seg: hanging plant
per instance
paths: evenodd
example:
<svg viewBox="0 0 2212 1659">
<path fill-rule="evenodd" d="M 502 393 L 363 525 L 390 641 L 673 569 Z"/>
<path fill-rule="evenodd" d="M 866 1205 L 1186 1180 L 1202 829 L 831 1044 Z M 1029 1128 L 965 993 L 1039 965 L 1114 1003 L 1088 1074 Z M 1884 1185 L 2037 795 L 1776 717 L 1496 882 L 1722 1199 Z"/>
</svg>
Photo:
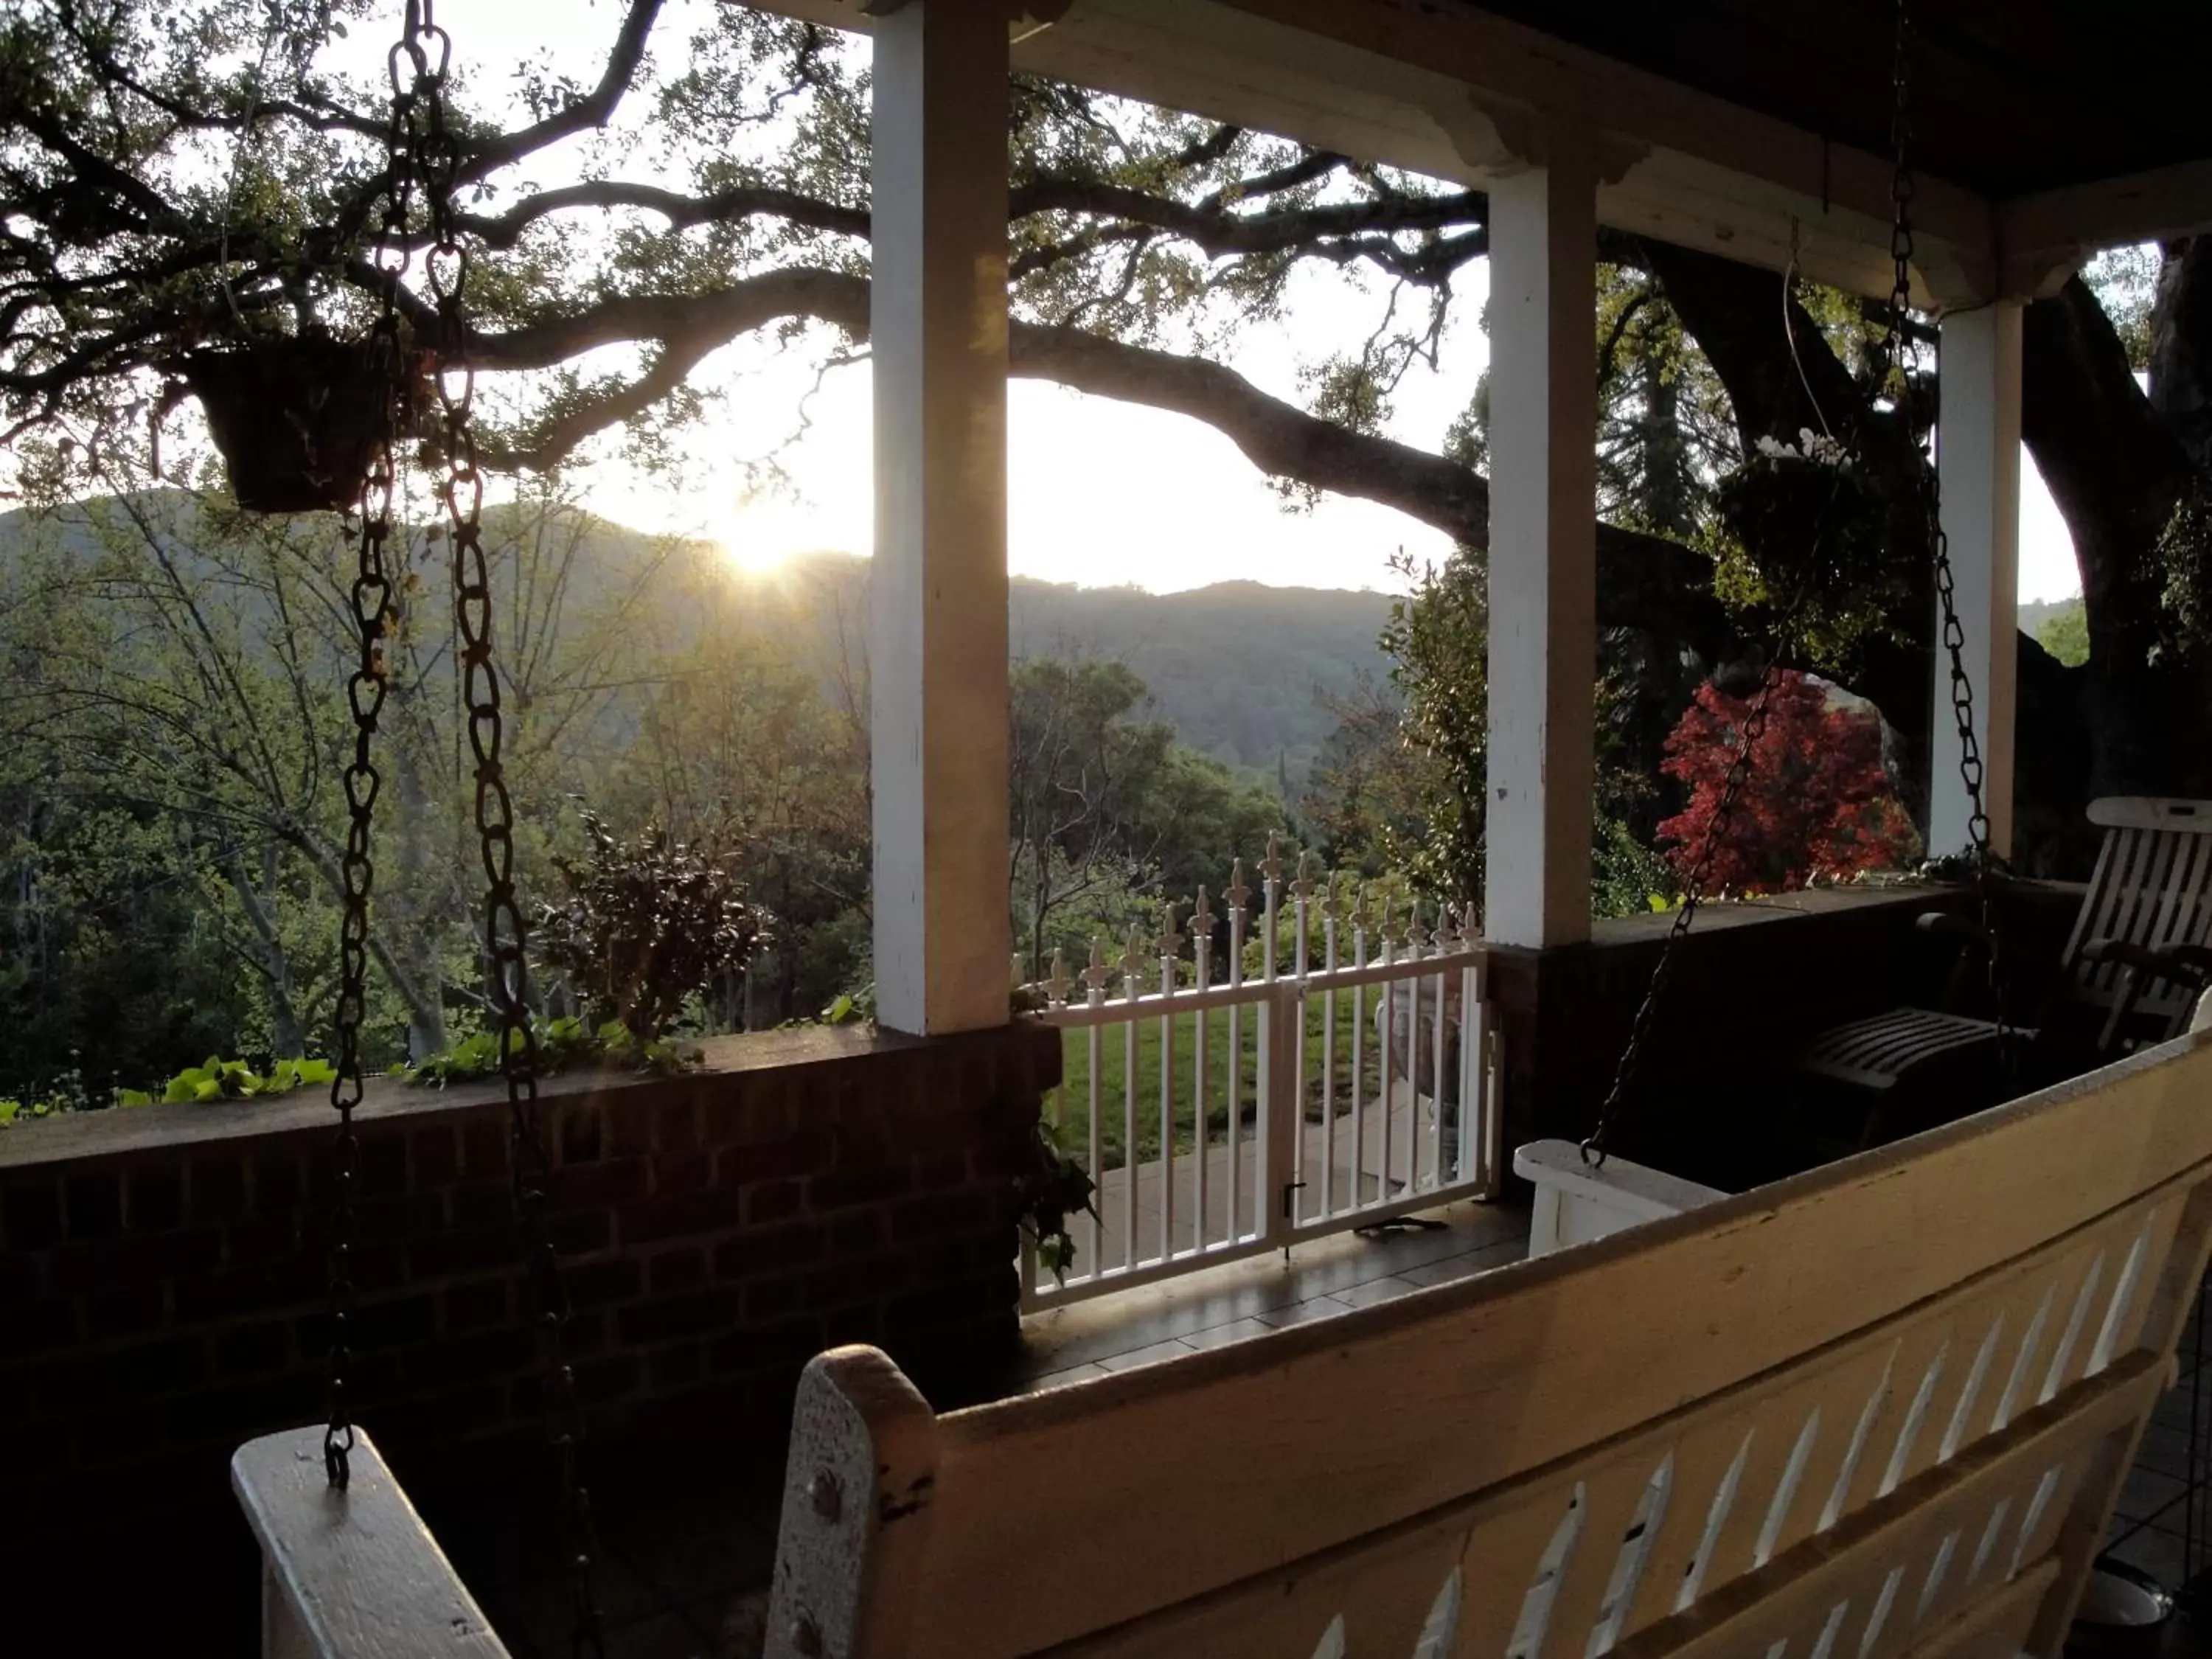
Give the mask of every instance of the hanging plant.
<svg viewBox="0 0 2212 1659">
<path fill-rule="evenodd" d="M 373 365 L 368 343 L 343 343 L 321 335 L 267 337 L 188 352 L 173 364 L 205 412 L 211 436 L 226 465 L 238 506 L 248 511 L 281 514 L 345 508 L 354 504 L 380 440 L 387 389 Z"/>
</svg>

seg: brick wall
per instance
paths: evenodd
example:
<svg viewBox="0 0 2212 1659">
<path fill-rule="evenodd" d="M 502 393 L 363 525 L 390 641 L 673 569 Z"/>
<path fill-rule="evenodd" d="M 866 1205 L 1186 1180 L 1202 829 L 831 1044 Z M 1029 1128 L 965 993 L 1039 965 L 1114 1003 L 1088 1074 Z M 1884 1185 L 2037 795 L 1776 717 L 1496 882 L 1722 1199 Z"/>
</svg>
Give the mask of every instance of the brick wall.
<svg viewBox="0 0 2212 1659">
<path fill-rule="evenodd" d="M 595 1441 L 713 1426 L 718 1437 L 781 1437 L 797 1370 L 821 1346 L 855 1340 L 884 1345 L 929 1387 L 956 1396 L 1014 1341 L 1015 1177 L 1044 1091 L 1059 1077 L 1058 1034 L 1028 1024 L 929 1042 L 830 1030 L 769 1034 L 712 1044 L 709 1072 L 679 1079 L 555 1079 L 542 1109 L 556 1170 L 555 1224 L 575 1312 L 570 1342 Z M 0 1525 L 52 1534 L 173 1497 L 225 1502 L 223 1462 L 240 1440 L 323 1412 L 325 1169 L 331 1121 L 325 1102 L 294 1100 L 146 1109 L 35 1124 L 0 1135 Z M 512 1219 L 504 1099 L 486 1087 L 438 1093 L 375 1086 L 362 1109 L 356 1412 L 399 1465 L 526 1428 L 538 1387 Z"/>
</svg>

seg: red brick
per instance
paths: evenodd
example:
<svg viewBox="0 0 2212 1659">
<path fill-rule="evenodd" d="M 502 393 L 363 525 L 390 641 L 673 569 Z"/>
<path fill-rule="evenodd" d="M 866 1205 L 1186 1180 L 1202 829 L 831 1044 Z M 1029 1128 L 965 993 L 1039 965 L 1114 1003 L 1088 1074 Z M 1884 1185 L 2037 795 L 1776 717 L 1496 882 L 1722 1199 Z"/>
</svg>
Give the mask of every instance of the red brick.
<svg viewBox="0 0 2212 1659">
<path fill-rule="evenodd" d="M 804 1206 L 804 1188 L 799 1181 L 788 1180 L 762 1183 L 746 1190 L 744 1195 L 744 1219 L 748 1225 L 760 1225 L 787 1220 L 800 1212 Z"/>
<path fill-rule="evenodd" d="M 5 1241 L 9 1250 L 24 1252 L 47 1248 L 59 1242 L 64 1232 L 58 1182 L 51 1177 L 11 1181 L 0 1194 L 0 1218 L 4 1218 Z"/>
<path fill-rule="evenodd" d="M 40 1280 L 39 1265 L 28 1253 L 15 1255 L 0 1251 L 0 1310 L 28 1306 L 37 1297 Z"/>
<path fill-rule="evenodd" d="M 515 1230 L 501 1227 L 441 1232 L 411 1241 L 406 1246 L 408 1271 L 412 1279 L 427 1279 L 496 1271 L 514 1264 L 519 1256 Z"/>
<path fill-rule="evenodd" d="M 461 1166 L 457 1132 L 452 1125 L 439 1125 L 416 1130 L 409 1138 L 409 1157 L 412 1182 L 417 1189 L 452 1185 L 458 1178 Z"/>
<path fill-rule="evenodd" d="M 618 1353 L 579 1364 L 574 1367 L 575 1396 L 586 1405 L 601 1404 L 622 1399 L 636 1392 L 641 1368 L 636 1355 Z"/>
<path fill-rule="evenodd" d="M 817 1312 L 863 1303 L 876 1304 L 908 1288 L 913 1269 L 910 1259 L 903 1255 L 837 1262 L 805 1275 L 803 1292 L 806 1306 Z"/>
<path fill-rule="evenodd" d="M 73 1466 L 71 1436 L 37 1426 L 0 1424 L 0 1468 L 7 1471 L 11 1488 L 18 1487 L 32 1480 L 58 1475 Z M 125 1441 L 125 1447 L 143 1446 L 143 1442 Z"/>
<path fill-rule="evenodd" d="M 814 1318 L 800 1317 L 767 1326 L 731 1332 L 714 1340 L 708 1349 L 708 1369 L 718 1376 L 766 1371 L 797 1371 L 822 1348 L 822 1323 Z"/>
<path fill-rule="evenodd" d="M 51 1260 L 51 1281 L 55 1289 L 64 1291 L 101 1289 L 125 1284 L 188 1279 L 210 1273 L 222 1259 L 222 1238 L 212 1230 L 193 1230 L 174 1233 L 148 1235 L 100 1243 L 71 1246 L 57 1252 Z"/>
<path fill-rule="evenodd" d="M 85 1332 L 91 1340 L 142 1334 L 161 1325 L 165 1316 L 165 1299 L 159 1287 L 143 1286 L 99 1294 L 88 1299 L 85 1309 Z"/>
<path fill-rule="evenodd" d="M 120 1177 L 112 1171 L 94 1170 L 67 1176 L 64 1182 L 64 1202 L 69 1237 L 77 1241 L 100 1241 L 113 1238 L 122 1231 L 122 1196 Z"/>
<path fill-rule="evenodd" d="M 941 1148 L 916 1155 L 912 1163 L 915 1188 L 925 1192 L 940 1191 L 966 1184 L 969 1177 L 968 1152 L 964 1147 Z"/>
<path fill-rule="evenodd" d="M 407 1383 L 414 1388 L 447 1388 L 457 1383 L 512 1376 L 526 1370 L 538 1362 L 538 1333 L 528 1328 L 507 1327 L 446 1337 L 410 1349 L 401 1358 Z"/>
<path fill-rule="evenodd" d="M 404 1132 L 398 1129 L 365 1131 L 361 1134 L 359 1190 L 363 1196 L 378 1196 L 406 1192 L 409 1183 Z"/>
<path fill-rule="evenodd" d="M 224 1238 L 225 1260 L 232 1266 L 242 1266 L 295 1257 L 311 1247 L 296 1213 L 240 1219 L 227 1229 Z M 323 1248 L 323 1240 L 319 1235 L 311 1246 L 319 1251 Z"/>
<path fill-rule="evenodd" d="M 839 1215 L 831 1224 L 831 1249 L 833 1255 L 840 1258 L 866 1255 L 875 1250 L 882 1239 L 884 1229 L 880 1212 L 872 1208 Z"/>
<path fill-rule="evenodd" d="M 800 1313 L 806 1306 L 805 1281 L 802 1276 L 793 1275 L 749 1282 L 744 1287 L 744 1311 L 747 1321 L 758 1325 Z"/>
<path fill-rule="evenodd" d="M 714 1170 L 712 1155 L 702 1151 L 663 1152 L 652 1160 L 652 1187 L 656 1198 L 664 1195 L 677 1195 L 702 1191 L 712 1184 Z"/>
<path fill-rule="evenodd" d="M 728 1147 L 769 1144 L 789 1138 L 794 1121 L 785 1085 L 763 1077 L 716 1087 L 702 1105 L 704 1141 L 714 1147 Z"/>
<path fill-rule="evenodd" d="M 739 1224 L 741 1208 L 738 1193 L 713 1190 L 656 1197 L 619 1212 L 620 1237 L 624 1247 L 684 1236 L 722 1231 Z"/>
<path fill-rule="evenodd" d="M 604 1129 L 600 1109 L 596 1102 L 586 1102 L 561 1108 L 556 1115 L 550 1142 L 560 1163 L 566 1164 L 595 1162 L 604 1155 Z"/>
<path fill-rule="evenodd" d="M 644 1346 L 676 1339 L 707 1335 L 736 1324 L 742 1304 L 736 1288 L 725 1287 L 695 1291 L 623 1306 L 617 1314 L 617 1326 L 623 1344 Z"/>
<path fill-rule="evenodd" d="M 183 1182 L 178 1170 L 168 1166 L 151 1166 L 131 1170 L 126 1184 L 125 1223 L 132 1232 L 168 1231 L 181 1226 L 183 1218 Z"/>
<path fill-rule="evenodd" d="M 231 1443 L 317 1419 L 325 1409 L 325 1381 L 319 1372 L 287 1376 L 259 1383 L 228 1383 L 210 1392 L 185 1395 L 167 1400 L 162 1412 L 172 1442 L 204 1441 Z"/>
<path fill-rule="evenodd" d="M 509 1144 L 507 1127 L 503 1116 L 495 1119 L 488 1114 L 483 1121 L 464 1124 L 461 1132 L 463 1175 L 469 1182 L 506 1181 L 509 1171 Z"/>
<path fill-rule="evenodd" d="M 292 1334 L 289 1322 L 280 1321 L 247 1326 L 228 1331 L 215 1340 L 214 1349 L 217 1372 L 225 1378 L 277 1370 L 290 1361 Z"/>
<path fill-rule="evenodd" d="M 562 1280 L 572 1304 L 579 1308 L 588 1308 L 634 1298 L 641 1292 L 642 1276 L 636 1261 L 619 1257 L 610 1260 L 567 1266 Z"/>
<path fill-rule="evenodd" d="M 988 1230 L 994 1221 L 996 1206 L 992 1194 L 970 1188 L 913 1198 L 898 1204 L 892 1216 L 892 1237 L 903 1243 L 951 1234 L 964 1234 Z M 1012 1241 L 1009 1240 L 1008 1256 L 1013 1254 Z"/>
<path fill-rule="evenodd" d="M 617 1208 L 643 1200 L 649 1190 L 651 1163 L 644 1158 L 620 1158 L 567 1166 L 555 1172 L 554 1202 L 562 1209 Z"/>
<path fill-rule="evenodd" d="M 79 1414 L 92 1408 L 151 1400 L 198 1387 L 206 1375 L 203 1346 L 198 1339 L 181 1336 L 115 1349 L 94 1356 L 73 1359 L 47 1369 L 38 1387 L 42 1403 L 50 1413 Z"/>
<path fill-rule="evenodd" d="M 373 1303 L 356 1310 L 352 1323 L 354 1346 L 358 1349 L 407 1346 L 423 1342 L 433 1335 L 436 1328 L 436 1297 L 425 1293 L 393 1301 Z"/>
<path fill-rule="evenodd" d="M 603 1131 L 605 1156 L 611 1158 L 641 1157 L 652 1151 L 652 1114 L 636 1103 L 617 1097 L 605 1103 Z"/>
<path fill-rule="evenodd" d="M 823 1130 L 811 1130 L 781 1141 L 757 1146 L 726 1147 L 717 1154 L 717 1182 L 723 1187 L 741 1187 L 762 1181 L 806 1176 L 829 1169 L 833 1149 L 830 1135 Z"/>
<path fill-rule="evenodd" d="M 892 1160 L 891 1139 L 885 1124 L 878 1115 L 865 1119 L 839 1121 L 833 1133 L 832 1168 L 841 1170 L 870 1169 L 884 1165 Z"/>
<path fill-rule="evenodd" d="M 745 1233 L 724 1241 L 715 1249 L 714 1262 L 717 1279 L 726 1280 L 809 1265 L 824 1259 L 828 1247 L 828 1230 L 818 1224 L 800 1223 L 763 1231 Z"/>
<path fill-rule="evenodd" d="M 563 1258 L 598 1254 L 610 1248 L 612 1236 L 610 1217 L 603 1211 L 556 1212 L 550 1218 L 550 1233 L 555 1249 Z"/>
<path fill-rule="evenodd" d="M 508 1289 L 505 1280 L 491 1279 L 456 1285 L 443 1293 L 444 1326 L 449 1333 L 461 1333 L 505 1322 L 508 1316 Z"/>
<path fill-rule="evenodd" d="M 67 1346 L 76 1339 L 76 1310 L 69 1301 L 55 1300 L 37 1304 L 0 1322 L 0 1359 Z"/>
<path fill-rule="evenodd" d="M 696 1385 L 705 1378 L 707 1344 L 697 1341 L 684 1341 L 658 1348 L 646 1356 L 647 1390 L 656 1395 Z"/>
<path fill-rule="evenodd" d="M 295 1210 L 302 1202 L 305 1185 L 301 1161 L 297 1156 L 277 1153 L 255 1157 L 251 1168 L 252 1201 L 255 1214 L 264 1216 Z"/>
<path fill-rule="evenodd" d="M 473 1183 L 457 1188 L 450 1194 L 448 1210 L 451 1223 L 455 1228 L 466 1229 L 507 1225 L 514 1220 L 515 1206 L 512 1190 L 504 1182 Z"/>
<path fill-rule="evenodd" d="M 912 1187 L 912 1173 L 905 1166 L 893 1165 L 845 1170 L 813 1176 L 808 1181 L 807 1195 L 810 1205 L 818 1212 L 858 1205 L 878 1203 L 906 1194 Z"/>
<path fill-rule="evenodd" d="M 653 1293 L 659 1294 L 690 1290 L 705 1285 L 708 1274 L 708 1257 L 702 1249 L 692 1248 L 665 1252 L 652 1258 L 647 1264 L 647 1284 Z"/>
<path fill-rule="evenodd" d="M 653 1146 L 661 1152 L 692 1150 L 700 1145 L 698 1110 L 696 1101 L 688 1097 L 673 1103 L 655 1106 L 652 1111 Z"/>
</svg>

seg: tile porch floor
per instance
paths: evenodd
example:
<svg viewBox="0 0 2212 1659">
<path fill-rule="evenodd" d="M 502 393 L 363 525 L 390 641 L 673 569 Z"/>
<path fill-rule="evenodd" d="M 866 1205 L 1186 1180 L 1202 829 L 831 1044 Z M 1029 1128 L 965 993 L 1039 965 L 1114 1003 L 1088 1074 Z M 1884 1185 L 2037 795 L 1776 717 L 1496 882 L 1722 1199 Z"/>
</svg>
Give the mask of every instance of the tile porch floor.
<svg viewBox="0 0 2212 1659">
<path fill-rule="evenodd" d="M 1463 1201 L 1370 1235 L 1342 1235 L 1300 1246 L 1288 1262 L 1277 1254 L 1030 1316 L 1018 1391 L 1049 1389 L 1383 1300 L 1518 1261 L 1525 1251 L 1527 1213 L 1517 1209 Z M 753 1652 L 772 1559 L 781 1476 L 781 1462 L 744 1475 L 674 1490 L 663 1480 L 628 1486 L 611 1471 L 594 1482 L 605 1562 L 599 1589 L 608 1626 L 610 1659 L 733 1659 Z M 448 1508 L 428 1515 L 433 1528 L 517 1659 L 550 1659 L 568 1653 L 568 1584 L 544 1570 L 556 1553 L 548 1492 L 495 1494 L 474 1511 Z M 2192 1553 L 2185 1523 L 2190 1417 L 2196 1411 L 2212 1452 L 2212 1356 L 2204 1358 L 2201 1401 L 2191 1387 L 2199 1357 L 2193 1328 L 2183 1343 L 2183 1382 L 2161 1402 L 2112 1528 L 2113 1553 L 2173 1586 L 2212 1559 L 2212 1500 L 2201 1496 Z M 2212 1622 L 2176 1618 L 2157 1652 L 2166 1659 L 2212 1659 Z"/>
</svg>

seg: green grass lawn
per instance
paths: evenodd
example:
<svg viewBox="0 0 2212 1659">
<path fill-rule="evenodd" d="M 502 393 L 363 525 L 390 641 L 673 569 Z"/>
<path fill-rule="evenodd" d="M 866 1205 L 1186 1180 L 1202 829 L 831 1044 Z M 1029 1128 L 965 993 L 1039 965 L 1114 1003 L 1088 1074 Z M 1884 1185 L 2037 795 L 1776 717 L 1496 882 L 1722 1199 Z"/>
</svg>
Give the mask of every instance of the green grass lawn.
<svg viewBox="0 0 2212 1659">
<path fill-rule="evenodd" d="M 1064 1083 L 1046 1104 L 1046 1116 L 1064 1151 L 1087 1158 L 1093 1032 L 1072 1029 L 1064 1033 Z M 1127 1154 L 1124 1095 L 1129 1065 L 1127 1027 L 1107 1026 L 1097 1030 L 1102 1170 L 1121 1168 Z M 1162 1020 L 1152 1017 L 1138 1024 L 1135 1046 L 1136 1158 L 1139 1163 L 1158 1158 L 1160 1151 Z M 1198 1015 L 1183 1013 L 1172 1020 L 1175 1143 L 1178 1153 L 1195 1148 L 1198 1095 L 1194 1068 Z M 1230 1010 L 1218 1009 L 1206 1015 L 1206 1124 L 1209 1146 L 1225 1142 L 1229 1112 Z M 1258 1109 L 1258 1056 L 1265 1007 L 1242 1008 L 1238 1038 L 1242 1139 L 1253 1133 Z M 1305 1096 L 1308 1121 L 1319 1121 L 1322 1106 L 1322 1060 L 1326 995 L 1310 996 L 1306 1007 Z M 1336 1110 L 1348 1111 L 1354 1018 L 1352 992 L 1339 990 L 1334 1035 Z M 1371 1102 L 1379 1093 L 1380 1059 L 1373 1023 L 1377 992 L 1370 987 L 1365 1000 L 1362 1062 L 1365 1097 Z"/>
</svg>

